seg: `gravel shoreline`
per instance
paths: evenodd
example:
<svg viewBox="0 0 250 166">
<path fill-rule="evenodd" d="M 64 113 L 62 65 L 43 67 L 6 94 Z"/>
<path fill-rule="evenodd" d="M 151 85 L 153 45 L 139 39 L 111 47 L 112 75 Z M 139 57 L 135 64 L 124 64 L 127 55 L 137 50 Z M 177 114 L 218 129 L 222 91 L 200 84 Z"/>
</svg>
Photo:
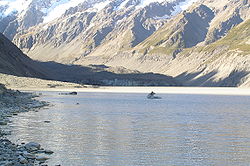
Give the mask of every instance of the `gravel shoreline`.
<svg viewBox="0 0 250 166">
<path fill-rule="evenodd" d="M 48 103 L 34 99 L 34 97 L 38 97 L 36 95 L 29 93 L 23 93 L 18 91 L 8 90 L 2 86 L 0 90 L 0 166 L 31 166 L 35 165 L 46 166 L 46 160 L 49 160 L 48 155 L 54 153 L 49 150 L 44 150 L 39 143 L 32 142 L 28 143 L 23 143 L 20 145 L 13 143 L 5 137 L 10 134 L 12 132 L 5 129 L 10 122 L 11 124 L 10 117 L 18 115 L 19 113 L 31 111 L 37 111 L 41 108 L 48 105 Z"/>
</svg>

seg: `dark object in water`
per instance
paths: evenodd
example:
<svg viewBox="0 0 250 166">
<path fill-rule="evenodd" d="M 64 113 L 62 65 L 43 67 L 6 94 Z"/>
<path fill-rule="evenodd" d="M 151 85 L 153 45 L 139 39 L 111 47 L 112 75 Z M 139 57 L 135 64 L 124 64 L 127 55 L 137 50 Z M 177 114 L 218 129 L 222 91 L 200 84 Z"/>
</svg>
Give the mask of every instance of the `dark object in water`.
<svg viewBox="0 0 250 166">
<path fill-rule="evenodd" d="M 150 99 L 161 99 L 161 97 L 155 96 L 153 96 L 157 93 L 154 93 L 153 91 L 147 95 L 147 98 Z"/>
<path fill-rule="evenodd" d="M 70 92 L 68 93 L 59 93 L 59 95 L 77 95 L 77 92 Z"/>
<path fill-rule="evenodd" d="M 71 92 L 68 94 L 73 95 L 77 95 L 77 92 Z"/>
</svg>

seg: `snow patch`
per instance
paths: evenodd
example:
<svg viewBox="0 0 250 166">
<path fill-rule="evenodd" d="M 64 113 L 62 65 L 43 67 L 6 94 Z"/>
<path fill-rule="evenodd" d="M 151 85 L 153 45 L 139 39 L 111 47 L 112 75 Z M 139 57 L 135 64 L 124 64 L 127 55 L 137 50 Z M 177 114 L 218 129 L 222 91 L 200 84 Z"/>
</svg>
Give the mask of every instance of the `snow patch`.
<svg viewBox="0 0 250 166">
<path fill-rule="evenodd" d="M 126 0 L 122 2 L 117 8 L 117 10 L 119 10 L 125 7 L 126 5 L 129 1 L 130 0 Z"/>
<path fill-rule="evenodd" d="M 0 6 L 3 6 L 8 4 L 8 2 L 6 1 L 0 1 Z"/>
<path fill-rule="evenodd" d="M 51 0 L 52 7 L 48 8 L 42 8 L 41 11 L 46 15 L 44 18 L 44 22 L 42 23 L 46 23 L 51 21 L 61 16 L 65 11 L 71 7 L 74 7 L 83 2 L 87 1 L 89 0 Z M 0 12 L 0 17 L 3 17 L 8 15 L 12 13 L 13 12 L 17 12 L 21 14 L 24 14 L 27 9 L 32 1 L 33 0 L 0 0 L 0 6 L 7 6 L 7 9 L 1 13 Z M 177 15 L 179 13 L 184 10 L 185 10 L 195 2 L 199 0 L 185 0 L 184 2 L 180 2 L 179 4 L 175 6 L 170 16 L 167 15 L 159 17 L 155 17 L 155 19 L 167 19 L 171 16 Z M 161 3 L 164 2 L 176 2 L 176 0 L 141 0 L 140 4 L 136 6 L 137 9 L 142 8 L 149 5 L 150 3 L 157 2 Z M 92 8 L 88 10 L 96 11 L 99 11 L 105 8 L 111 1 L 112 0 L 105 0 L 105 1 L 98 3 L 94 4 Z M 114 10 L 119 10 L 125 7 L 129 0 L 123 0 L 123 2 Z"/>
<path fill-rule="evenodd" d="M 169 2 L 174 0 L 141 0 L 140 4 L 136 6 L 138 7 L 136 8 L 143 8 L 147 6 L 152 3 L 157 2 L 161 3 L 164 2 Z"/>
<path fill-rule="evenodd" d="M 81 3 L 85 1 L 86 0 L 62 0 L 54 2 L 52 6 L 48 9 L 43 8 L 45 9 L 41 10 L 48 16 L 44 17 L 44 23 L 46 23 L 51 21 L 61 16 L 65 11 L 71 7 L 74 7 Z"/>
<path fill-rule="evenodd" d="M 97 10 L 98 11 L 99 11 L 105 8 L 110 2 L 110 0 L 106 0 L 108 1 L 101 2 L 94 5 L 93 8 Z"/>
<path fill-rule="evenodd" d="M 174 7 L 174 12 L 173 10 L 171 16 L 173 16 L 179 14 L 180 12 L 185 10 L 189 7 L 194 3 L 198 1 L 199 0 L 187 0 L 183 2 L 180 2 L 179 4 Z"/>
<path fill-rule="evenodd" d="M 85 33 L 90 29 L 96 25 L 93 23 L 91 23 L 86 29 L 84 33 Z"/>
<path fill-rule="evenodd" d="M 181 2 L 180 4 L 180 8 L 183 10 L 185 10 L 189 7 L 194 3 L 198 1 L 199 0 L 188 0 L 184 2 Z"/>
<path fill-rule="evenodd" d="M 181 2 L 173 8 L 175 9 L 172 13 L 172 15 L 175 15 L 179 13 L 184 10 L 185 10 L 195 2 L 199 1 L 197 0 L 186 0 L 182 2 Z M 157 2 L 161 3 L 164 2 L 176 2 L 176 0 L 141 0 L 141 3 L 136 7 L 139 8 L 143 8 L 147 6 L 152 3 Z"/>
<path fill-rule="evenodd" d="M 45 24 L 42 28 L 43 30 L 47 30 L 49 26 L 47 25 L 49 24 Z"/>
<path fill-rule="evenodd" d="M 44 22 L 42 23 L 46 23 L 51 21 L 61 16 L 65 11 L 71 7 L 74 7 L 88 0 L 61 0 L 57 2 L 54 2 L 52 6 L 53 7 L 48 8 L 50 9 L 45 9 L 41 10 L 48 16 L 44 17 Z M 95 4 L 92 8 L 93 9 L 89 9 L 89 11 L 99 11 L 106 7 L 110 2 L 110 0 L 109 0 Z"/>
<path fill-rule="evenodd" d="M 0 2 L 1 7 L 3 5 L 7 5 L 7 9 L 5 10 L 3 14 L 7 16 L 7 15 L 11 14 L 11 13 L 16 11 L 16 12 L 20 13 L 28 8 L 28 7 L 32 1 L 33 0 L 4 0 Z"/>
<path fill-rule="evenodd" d="M 187 9 L 194 3 L 199 0 L 187 0 L 182 2 L 181 2 L 172 8 L 174 8 L 174 9 L 171 13 L 170 15 L 166 15 L 159 17 L 157 16 L 153 18 L 157 20 L 164 19 L 170 19 L 171 17 L 176 15 Z"/>
<path fill-rule="evenodd" d="M 165 15 L 160 17 L 158 16 L 154 17 L 155 20 L 160 20 L 172 18 L 168 15 Z"/>
</svg>

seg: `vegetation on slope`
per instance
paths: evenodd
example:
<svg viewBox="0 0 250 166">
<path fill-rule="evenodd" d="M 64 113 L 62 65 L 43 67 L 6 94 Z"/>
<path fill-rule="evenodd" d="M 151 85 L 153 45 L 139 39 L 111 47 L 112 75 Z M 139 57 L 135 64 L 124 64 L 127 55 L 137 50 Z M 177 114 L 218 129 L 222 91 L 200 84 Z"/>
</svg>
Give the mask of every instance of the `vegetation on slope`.
<svg viewBox="0 0 250 166">
<path fill-rule="evenodd" d="M 217 48 L 226 47 L 228 48 L 227 51 L 232 52 L 230 51 L 236 52 L 242 55 L 245 55 L 250 54 L 250 19 L 232 29 L 225 37 L 220 40 L 205 47 L 200 50 L 203 51 L 212 51 Z"/>
</svg>

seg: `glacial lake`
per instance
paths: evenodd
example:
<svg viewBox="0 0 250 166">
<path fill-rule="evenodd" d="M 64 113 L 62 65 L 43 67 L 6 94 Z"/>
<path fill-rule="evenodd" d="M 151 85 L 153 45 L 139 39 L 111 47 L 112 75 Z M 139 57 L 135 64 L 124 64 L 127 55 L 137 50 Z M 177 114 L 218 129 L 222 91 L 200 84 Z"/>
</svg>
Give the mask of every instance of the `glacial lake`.
<svg viewBox="0 0 250 166">
<path fill-rule="evenodd" d="M 250 164 L 250 96 L 227 96 L 205 95 L 190 95 L 158 94 L 163 98 L 160 100 L 150 100 L 145 98 L 147 94 L 117 93 L 80 93 L 76 96 L 66 96 L 58 95 L 58 92 L 41 92 L 44 94 L 38 99 L 48 101 L 54 105 L 46 109 L 42 109 L 38 112 L 34 112 L 22 113 L 12 118 L 12 135 L 8 137 L 13 141 L 18 143 L 34 141 L 40 143 L 43 148 L 54 151 L 47 163 L 49 166 L 53 166 L 57 164 L 64 166 L 209 166 L 213 165 L 218 166 L 226 166 L 230 165 L 245 166 Z M 43 121 L 51 121 L 47 124 Z"/>
</svg>

